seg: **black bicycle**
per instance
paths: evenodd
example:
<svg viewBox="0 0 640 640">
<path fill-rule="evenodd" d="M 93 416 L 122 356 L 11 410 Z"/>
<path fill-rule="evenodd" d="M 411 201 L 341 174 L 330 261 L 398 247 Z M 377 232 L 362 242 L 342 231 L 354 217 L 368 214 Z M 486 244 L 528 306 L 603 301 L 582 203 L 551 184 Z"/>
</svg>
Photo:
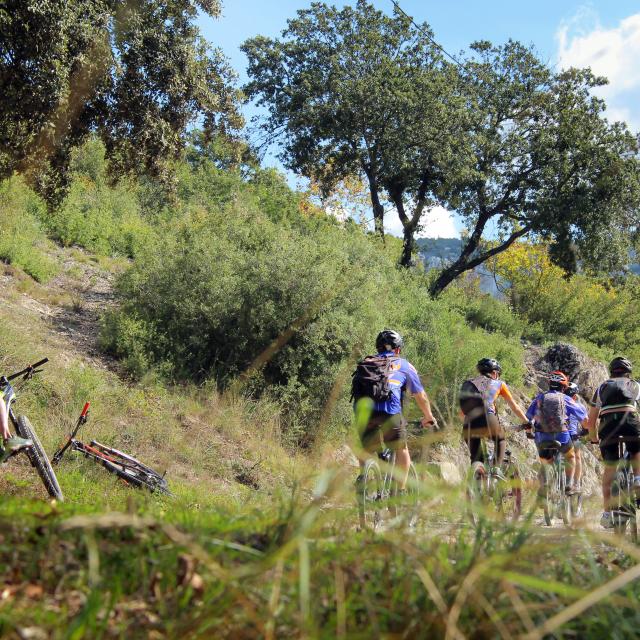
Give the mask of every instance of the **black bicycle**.
<svg viewBox="0 0 640 640">
<path fill-rule="evenodd" d="M 418 521 L 419 513 L 420 483 L 417 469 L 412 461 L 410 465 L 405 490 L 400 490 L 398 479 L 401 472 L 396 466 L 396 452 L 386 446 L 380 434 L 380 445 L 374 457 L 368 459 L 356 481 L 356 487 L 360 527 L 375 530 L 379 528 L 385 520 L 390 523 L 398 524 L 402 523 L 408 527 L 415 527 Z M 413 428 L 415 432 L 424 435 L 428 430 L 423 429 L 420 421 L 412 421 L 407 424 L 409 429 Z"/>
<path fill-rule="evenodd" d="M 637 516 L 640 500 L 634 488 L 634 473 L 630 457 L 624 443 L 624 436 L 618 436 L 619 458 L 611 488 L 611 496 L 614 503 L 612 510 L 612 515 L 615 532 L 623 536 L 627 530 L 634 544 L 638 542 L 638 527 Z"/>
<path fill-rule="evenodd" d="M 33 445 L 16 453 L 25 452 L 29 459 L 31 464 L 36 470 L 50 496 L 63 502 L 63 495 L 54 471 L 41 443 L 28 418 L 23 415 L 16 416 L 13 410 L 13 404 L 16 399 L 16 389 L 10 382 L 20 377 L 25 382 L 41 371 L 40 367 L 49 361 L 45 358 L 12 375 L 0 377 L 0 389 L 8 412 L 9 418 L 18 436 L 31 441 Z"/>
<path fill-rule="evenodd" d="M 562 445 L 557 439 L 542 442 L 540 452 L 547 452 L 552 455 L 551 463 L 543 463 L 540 472 L 540 480 L 541 484 L 539 496 L 542 501 L 545 522 L 547 526 L 551 526 L 555 517 L 560 517 L 566 526 L 571 526 L 574 511 L 573 496 L 567 495 L 566 490 L 567 485 L 566 478 L 566 462 L 564 456 L 561 452 Z"/>
<path fill-rule="evenodd" d="M 86 402 L 74 428 L 68 436 L 66 441 L 61 445 L 52 458 L 52 463 L 57 465 L 67 450 L 71 449 L 100 464 L 108 471 L 118 476 L 128 484 L 137 488 L 145 488 L 152 492 L 159 492 L 171 496 L 165 476 L 159 473 L 128 454 L 100 443 L 94 440 L 87 444 L 76 439 L 79 430 L 87 421 L 89 413 L 90 403 Z"/>
</svg>

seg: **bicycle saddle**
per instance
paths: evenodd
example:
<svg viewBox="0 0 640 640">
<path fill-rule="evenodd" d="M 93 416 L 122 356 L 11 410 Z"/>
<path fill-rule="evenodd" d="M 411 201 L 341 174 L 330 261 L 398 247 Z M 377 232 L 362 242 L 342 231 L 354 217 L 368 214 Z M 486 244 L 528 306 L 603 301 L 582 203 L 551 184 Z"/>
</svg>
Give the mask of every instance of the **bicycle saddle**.
<svg viewBox="0 0 640 640">
<path fill-rule="evenodd" d="M 552 440 L 554 441 L 547 441 L 540 443 L 540 448 L 546 450 L 560 450 L 563 445 L 558 441 L 556 440 Z"/>
</svg>

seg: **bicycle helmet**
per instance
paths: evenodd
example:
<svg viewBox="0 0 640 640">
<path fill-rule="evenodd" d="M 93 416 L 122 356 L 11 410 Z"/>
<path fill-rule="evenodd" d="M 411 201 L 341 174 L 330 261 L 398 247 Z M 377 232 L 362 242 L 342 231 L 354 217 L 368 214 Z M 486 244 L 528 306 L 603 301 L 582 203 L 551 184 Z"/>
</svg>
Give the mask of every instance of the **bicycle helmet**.
<svg viewBox="0 0 640 640">
<path fill-rule="evenodd" d="M 379 333 L 376 339 L 376 347 L 378 352 L 391 351 L 403 347 L 404 343 L 402 336 L 397 331 L 386 329 Z"/>
<path fill-rule="evenodd" d="M 579 388 L 577 384 L 571 381 L 565 390 L 565 394 L 571 397 L 574 397 L 579 394 Z"/>
<path fill-rule="evenodd" d="M 610 374 L 613 375 L 616 373 L 627 374 L 632 374 L 632 364 L 625 356 L 620 356 L 615 358 L 610 362 L 609 367 Z"/>
<path fill-rule="evenodd" d="M 564 390 L 569 386 L 569 381 L 567 376 L 561 371 L 557 370 L 550 373 L 548 377 L 549 383 L 549 389 Z"/>
<path fill-rule="evenodd" d="M 492 358 L 483 358 L 477 363 L 476 367 L 479 373 L 485 374 L 490 373 L 494 371 L 501 372 L 502 370 L 501 366 L 497 360 Z"/>
</svg>

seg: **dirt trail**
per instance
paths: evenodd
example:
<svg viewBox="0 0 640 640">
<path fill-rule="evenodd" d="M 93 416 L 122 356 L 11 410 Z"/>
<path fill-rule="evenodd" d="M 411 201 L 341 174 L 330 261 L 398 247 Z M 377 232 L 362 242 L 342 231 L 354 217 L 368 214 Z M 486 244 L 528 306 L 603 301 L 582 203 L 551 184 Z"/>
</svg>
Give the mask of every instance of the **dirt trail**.
<svg viewBox="0 0 640 640">
<path fill-rule="evenodd" d="M 117 369 L 116 362 L 100 351 L 98 344 L 101 315 L 114 303 L 113 286 L 115 274 L 99 265 L 91 255 L 76 248 L 70 249 L 58 248 L 56 254 L 61 266 L 60 273 L 45 285 L 39 285 L 15 268 L 5 265 L 0 272 L 0 304 L 16 319 L 27 323 L 37 317 L 43 320 L 52 337 L 61 343 L 66 354 L 71 358 L 77 358 L 99 368 Z"/>
</svg>

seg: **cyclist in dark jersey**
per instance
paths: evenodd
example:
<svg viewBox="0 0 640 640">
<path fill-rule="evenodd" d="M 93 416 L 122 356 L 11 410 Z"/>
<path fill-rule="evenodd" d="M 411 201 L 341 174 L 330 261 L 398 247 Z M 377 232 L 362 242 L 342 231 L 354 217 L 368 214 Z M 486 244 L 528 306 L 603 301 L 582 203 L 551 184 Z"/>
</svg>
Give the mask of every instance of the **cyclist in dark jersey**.
<svg viewBox="0 0 640 640">
<path fill-rule="evenodd" d="M 407 444 L 406 420 L 402 414 L 402 406 L 404 397 L 407 393 L 413 396 L 423 414 L 422 427 L 436 426 L 436 421 L 431 411 L 429 400 L 414 366 L 406 360 L 398 357 L 404 345 L 401 335 L 394 330 L 384 330 L 377 336 L 376 343 L 377 355 L 387 358 L 392 358 L 388 380 L 392 397 L 383 402 L 373 402 L 368 420 L 361 434 L 361 443 L 364 450 L 368 452 L 374 451 L 378 448 L 381 436 L 386 445 L 396 450 L 396 463 L 403 473 L 400 485 L 401 491 L 405 488 L 411 460 Z M 356 413 L 360 412 L 357 406 Z M 363 459 L 361 465 L 365 464 Z"/>
<path fill-rule="evenodd" d="M 632 363 L 625 357 L 616 357 L 611 361 L 609 368 L 611 377 L 597 388 L 592 399 L 588 425 L 591 441 L 595 443 L 599 441 L 604 467 L 602 482 L 603 508 L 601 523 L 604 528 L 613 528 L 611 495 L 611 485 L 619 457 L 619 437 L 623 436 L 626 448 L 630 456 L 634 474 L 634 485 L 640 492 L 640 419 L 638 412 L 640 397 L 640 383 L 631 379 Z"/>
</svg>

